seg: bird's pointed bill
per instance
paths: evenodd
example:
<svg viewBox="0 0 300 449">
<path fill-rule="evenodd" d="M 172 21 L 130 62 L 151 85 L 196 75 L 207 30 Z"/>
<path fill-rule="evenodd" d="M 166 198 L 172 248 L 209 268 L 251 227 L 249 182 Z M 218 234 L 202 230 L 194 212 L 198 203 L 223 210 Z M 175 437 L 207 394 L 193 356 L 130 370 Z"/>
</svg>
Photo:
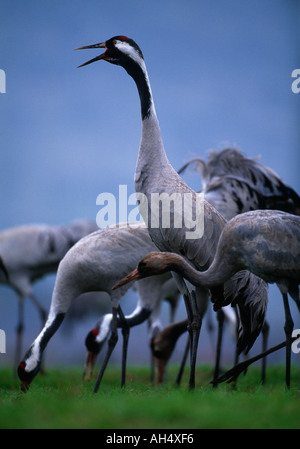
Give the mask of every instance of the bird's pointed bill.
<svg viewBox="0 0 300 449">
<path fill-rule="evenodd" d="M 117 284 L 113 286 L 112 290 L 114 290 L 130 282 L 141 278 L 141 276 L 137 269 L 134 269 L 134 270 L 118 282 Z"/>
<path fill-rule="evenodd" d="M 93 353 L 92 351 L 88 351 L 86 360 L 84 368 L 83 377 L 84 380 L 91 380 L 93 375 L 93 371 L 95 363 L 98 353 Z M 89 368 L 89 373 L 87 376 L 87 372 Z"/>
<path fill-rule="evenodd" d="M 88 49 L 101 48 L 106 48 L 105 42 L 102 43 L 101 43 L 85 46 L 79 47 L 74 50 Z M 102 59 L 106 60 L 106 52 L 104 52 L 104 53 L 82 64 L 77 67 L 79 68 L 89 64 Z"/>
<path fill-rule="evenodd" d="M 25 381 L 21 381 L 20 384 L 21 391 L 26 392 L 29 390 L 30 384 L 30 383 Z"/>
</svg>

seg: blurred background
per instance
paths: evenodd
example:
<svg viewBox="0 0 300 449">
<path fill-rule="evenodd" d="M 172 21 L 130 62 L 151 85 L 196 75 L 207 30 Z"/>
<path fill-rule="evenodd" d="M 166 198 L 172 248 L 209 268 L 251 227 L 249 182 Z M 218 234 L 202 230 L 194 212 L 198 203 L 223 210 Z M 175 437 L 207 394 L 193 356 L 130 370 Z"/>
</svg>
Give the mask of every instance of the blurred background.
<svg viewBox="0 0 300 449">
<path fill-rule="evenodd" d="M 299 0 L 252 0 L 246 3 L 235 0 L 192 0 L 128 1 L 76 0 L 15 1 L 1 0 L 0 68 L 6 73 L 6 94 L 0 94 L 0 190 L 1 206 L 0 229 L 28 223 L 62 224 L 80 218 L 96 219 L 97 212 L 96 197 L 103 192 L 110 192 L 118 197 L 119 185 L 128 185 L 128 195 L 134 192 L 133 178 L 141 132 L 139 100 L 134 82 L 121 68 L 102 62 L 78 69 L 78 65 L 100 54 L 97 50 L 73 51 L 76 47 L 101 42 L 119 34 L 127 35 L 138 43 L 144 54 L 168 158 L 176 170 L 196 155 L 206 158 L 210 149 L 220 150 L 228 146 L 237 147 L 248 157 L 260 157 L 260 162 L 276 171 L 286 183 L 300 193 L 300 95 L 292 92 L 292 70 L 300 68 Z M 102 312 L 110 310 L 110 303 L 105 294 L 91 303 L 79 299 L 75 302 L 80 311 L 73 310 L 74 320 L 66 320 L 47 348 L 46 359 L 49 364 L 82 363 L 85 356 L 84 338 Z M 6 332 L 7 353 L 0 355 L 0 366 L 10 364 L 13 359 L 17 318 L 17 296 L 8 286 L 0 285 L 0 328 Z M 270 345 L 284 340 L 284 316 L 281 295 L 276 287 L 271 286 L 268 318 L 271 328 Z M 150 357 L 147 345 L 147 323 L 131 331 L 128 359 L 133 362 L 147 362 Z M 39 316 L 30 301 L 26 301 L 24 353 L 40 330 Z M 35 283 L 34 291 L 48 311 L 55 279 L 54 274 Z M 211 362 L 215 357 L 204 320 L 198 354 L 199 362 Z M 230 364 L 233 358 L 233 340 L 227 328 L 223 360 Z M 201 176 L 190 171 L 183 175 L 185 181 L 196 190 L 201 189 Z M 122 300 L 124 312 L 131 312 L 135 306 L 136 294 L 130 290 Z M 299 314 L 292 303 L 295 328 L 300 328 Z M 119 343 L 111 361 L 119 363 L 121 345 Z M 284 351 L 270 357 L 270 361 L 284 361 Z M 182 300 L 175 318 L 184 317 Z M 182 337 L 177 348 L 179 354 L 185 343 Z M 293 363 L 300 363 L 300 355 L 293 354 Z M 260 349 L 260 339 L 252 350 L 253 354 Z M 168 304 L 163 309 L 168 323 Z"/>
</svg>

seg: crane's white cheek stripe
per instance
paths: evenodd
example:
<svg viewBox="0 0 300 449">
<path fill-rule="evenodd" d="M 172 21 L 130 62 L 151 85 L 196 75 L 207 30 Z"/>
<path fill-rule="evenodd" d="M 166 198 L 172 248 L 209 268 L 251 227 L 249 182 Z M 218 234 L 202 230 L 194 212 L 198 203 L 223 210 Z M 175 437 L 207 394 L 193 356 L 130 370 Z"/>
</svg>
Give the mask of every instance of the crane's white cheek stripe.
<svg viewBox="0 0 300 449">
<path fill-rule="evenodd" d="M 110 330 L 110 326 L 112 319 L 112 314 L 107 314 L 104 318 L 101 324 L 100 331 L 96 338 L 96 341 L 99 343 L 106 339 L 108 335 Z"/>
<path fill-rule="evenodd" d="M 44 328 L 38 336 L 32 345 L 30 349 L 30 353 L 29 357 L 25 359 L 26 366 L 25 369 L 26 372 L 30 372 L 35 369 L 40 362 L 42 353 L 44 350 L 49 340 L 57 330 L 60 325 L 64 319 L 65 313 L 60 313 L 55 316 L 55 319 L 51 318 L 52 314 L 49 319 L 48 319 Z"/>
<path fill-rule="evenodd" d="M 117 48 L 123 53 L 127 55 L 132 59 L 139 65 L 143 68 L 144 72 L 145 70 L 145 63 L 143 59 L 140 55 L 137 50 L 132 47 L 129 43 L 120 41 L 116 41 L 118 42 L 115 44 L 116 49 Z"/>
<path fill-rule="evenodd" d="M 31 348 L 31 353 L 28 359 L 26 359 L 26 363 L 25 370 L 26 372 L 30 372 L 34 370 L 36 368 L 39 361 L 40 355 L 40 343 L 42 336 L 42 334 L 40 334 L 39 338 L 38 336 Z"/>
</svg>

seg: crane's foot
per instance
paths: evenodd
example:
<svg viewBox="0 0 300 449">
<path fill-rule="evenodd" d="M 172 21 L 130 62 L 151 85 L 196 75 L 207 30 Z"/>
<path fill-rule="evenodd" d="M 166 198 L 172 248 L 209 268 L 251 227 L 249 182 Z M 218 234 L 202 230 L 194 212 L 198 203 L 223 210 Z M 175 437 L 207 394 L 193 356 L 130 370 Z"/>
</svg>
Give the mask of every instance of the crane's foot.
<svg viewBox="0 0 300 449">
<path fill-rule="evenodd" d="M 212 383 L 214 387 L 215 385 L 224 382 L 230 383 L 236 381 L 240 374 L 244 373 L 245 375 L 249 364 L 245 361 L 238 364 L 234 366 L 234 367 L 227 371 L 222 375 L 217 378 L 212 380 L 210 383 Z"/>
</svg>

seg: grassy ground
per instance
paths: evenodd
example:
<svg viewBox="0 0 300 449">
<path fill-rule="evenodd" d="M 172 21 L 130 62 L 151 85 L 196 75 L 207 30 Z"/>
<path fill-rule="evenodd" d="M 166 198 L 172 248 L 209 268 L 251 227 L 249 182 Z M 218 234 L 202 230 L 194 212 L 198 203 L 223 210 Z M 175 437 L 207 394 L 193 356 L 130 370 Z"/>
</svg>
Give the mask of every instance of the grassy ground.
<svg viewBox="0 0 300 449">
<path fill-rule="evenodd" d="M 92 393 L 94 382 L 82 382 L 80 369 L 71 368 L 51 369 L 44 375 L 39 374 L 34 380 L 29 391 L 25 394 L 20 391 L 18 382 L 9 369 L 0 369 L 0 428 L 5 429 L 134 429 L 260 429 L 300 429 L 300 367 L 292 367 L 291 391 L 286 391 L 284 384 L 284 367 L 268 367 L 266 386 L 259 384 L 259 367 L 252 366 L 246 376 L 240 376 L 238 383 L 235 387 L 225 384 L 213 389 L 209 384 L 211 377 L 211 367 L 201 366 L 197 368 L 197 388 L 192 392 L 187 389 L 187 374 L 179 388 L 174 387 L 173 382 L 177 372 L 177 366 L 169 367 L 167 385 L 153 387 L 149 381 L 149 368 L 129 366 L 127 373 L 127 383 L 124 389 L 120 389 L 120 369 L 111 367 L 107 369 L 102 383 L 97 393 Z"/>
</svg>

